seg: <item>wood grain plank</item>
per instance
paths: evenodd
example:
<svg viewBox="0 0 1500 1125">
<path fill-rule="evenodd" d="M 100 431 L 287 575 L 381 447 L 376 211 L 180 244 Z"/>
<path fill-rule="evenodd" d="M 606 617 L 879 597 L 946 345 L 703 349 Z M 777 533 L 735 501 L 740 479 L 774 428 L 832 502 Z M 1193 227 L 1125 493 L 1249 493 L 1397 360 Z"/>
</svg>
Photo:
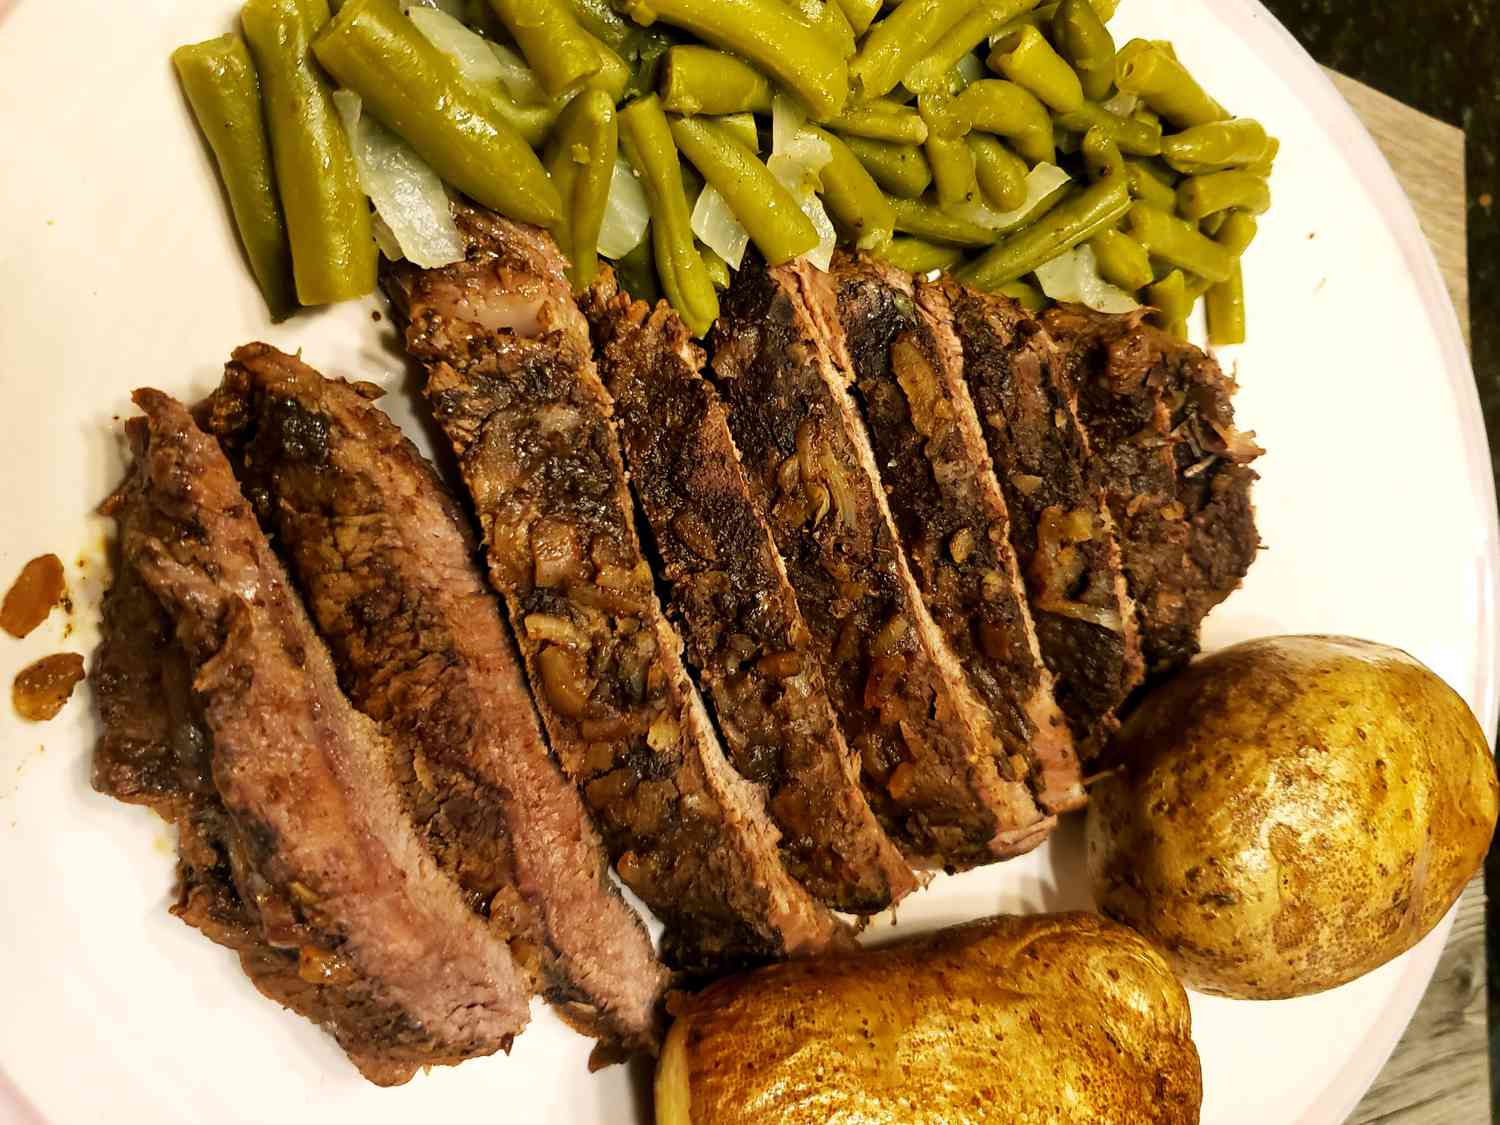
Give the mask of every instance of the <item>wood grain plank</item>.
<svg viewBox="0 0 1500 1125">
<path fill-rule="evenodd" d="M 1490 1112 L 1485 943 L 1485 890 L 1482 872 L 1470 883 L 1460 903 L 1457 920 L 1426 996 L 1381 1075 L 1350 1119 L 1351 1125 L 1454 1125 L 1488 1121 Z M 1467 339 L 1468 327 L 1467 250 L 1464 135 L 1461 130 L 1426 116 L 1354 80 L 1328 72 L 1370 130 L 1411 199 L 1446 280 Z"/>
</svg>

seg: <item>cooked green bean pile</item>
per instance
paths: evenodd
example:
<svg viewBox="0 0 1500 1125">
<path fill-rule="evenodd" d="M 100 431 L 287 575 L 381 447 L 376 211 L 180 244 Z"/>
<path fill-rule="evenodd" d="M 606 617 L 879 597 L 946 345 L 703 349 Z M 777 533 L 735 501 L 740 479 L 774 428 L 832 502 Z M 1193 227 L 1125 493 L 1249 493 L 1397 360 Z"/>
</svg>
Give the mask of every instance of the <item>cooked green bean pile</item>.
<svg viewBox="0 0 1500 1125">
<path fill-rule="evenodd" d="M 506 216 L 550 228 L 568 259 L 575 288 L 590 284 L 602 253 L 638 296 L 665 295 L 696 334 L 713 324 L 721 290 L 750 244 L 772 265 L 803 256 L 825 266 L 835 242 L 868 251 L 912 272 L 946 270 L 978 288 L 1009 294 L 1033 310 L 1077 292 L 1106 293 L 1111 309 L 1143 304 L 1161 327 L 1179 334 L 1202 297 L 1213 344 L 1245 340 L 1245 298 L 1240 261 L 1270 203 L 1268 181 L 1278 145 L 1255 120 L 1234 117 L 1200 85 L 1164 40 L 1116 42 L 1107 25 L 1119 0 L 495 0 L 268 0 L 248 0 L 235 33 L 176 51 L 173 62 L 214 155 L 251 268 L 273 315 L 369 293 L 375 282 L 376 250 L 432 266 L 461 251 L 437 181 Z"/>
</svg>

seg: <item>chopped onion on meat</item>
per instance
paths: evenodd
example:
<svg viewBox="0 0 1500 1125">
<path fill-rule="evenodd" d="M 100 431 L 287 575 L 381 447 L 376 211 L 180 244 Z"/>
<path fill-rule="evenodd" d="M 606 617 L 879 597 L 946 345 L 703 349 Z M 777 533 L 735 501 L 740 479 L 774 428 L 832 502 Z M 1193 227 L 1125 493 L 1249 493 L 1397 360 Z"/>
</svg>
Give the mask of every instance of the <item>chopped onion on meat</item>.
<svg viewBox="0 0 1500 1125">
<path fill-rule="evenodd" d="M 981 226 L 1002 233 L 1019 226 L 1049 197 L 1070 183 L 1070 177 L 1058 166 L 1046 162 L 1035 165 L 1026 178 L 1027 196 L 1022 205 L 1012 211 L 998 212 L 979 202 L 962 205 L 953 209 L 955 215 Z"/>
<path fill-rule="evenodd" d="M 447 194 L 439 177 L 405 143 L 362 112 L 362 101 L 356 93 L 340 89 L 333 96 L 351 146 L 361 186 L 390 230 L 404 257 L 422 268 L 435 268 L 464 259 L 465 244 L 453 219 Z"/>
<path fill-rule="evenodd" d="M 1105 281 L 1099 273 L 1096 256 L 1091 248 L 1085 245 L 1064 252 L 1036 269 L 1035 273 L 1044 293 L 1054 300 L 1080 304 L 1102 313 L 1117 314 L 1135 311 L 1140 304 L 1123 290 Z"/>
<path fill-rule="evenodd" d="M 748 231 L 738 220 L 720 193 L 710 185 L 701 192 L 692 213 L 691 224 L 694 234 L 720 257 L 732 269 L 738 269 L 749 241 Z"/>
<path fill-rule="evenodd" d="M 614 260 L 623 257 L 640 244 L 645 235 L 650 219 L 649 206 L 645 192 L 628 162 L 622 157 L 616 158 L 598 243 L 599 254 Z"/>
</svg>

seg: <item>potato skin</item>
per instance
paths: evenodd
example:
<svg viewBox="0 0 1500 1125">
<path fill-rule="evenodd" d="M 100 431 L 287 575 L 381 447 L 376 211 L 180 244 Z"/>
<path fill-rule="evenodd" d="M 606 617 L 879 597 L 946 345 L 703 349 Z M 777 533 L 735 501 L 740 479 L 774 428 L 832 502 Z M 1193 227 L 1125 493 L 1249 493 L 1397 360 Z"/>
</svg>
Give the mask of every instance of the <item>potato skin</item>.
<svg viewBox="0 0 1500 1125">
<path fill-rule="evenodd" d="M 1461 698 L 1426 667 L 1400 650 L 1350 638 L 1309 636 L 1257 639 L 1202 658 L 1146 699 L 1117 734 L 1112 753 L 1121 769 L 1093 785 L 1087 830 L 1089 866 L 1096 899 L 1102 911 L 1138 929 L 1162 950 L 1184 984 L 1199 991 L 1238 998 L 1275 999 L 1311 994 L 1348 982 L 1409 949 L 1438 923 L 1482 862 L 1497 820 L 1496 766 L 1480 726 Z"/>
<path fill-rule="evenodd" d="M 779 964 L 720 982 L 682 1002 L 659 1065 L 657 1091 L 657 1125 L 976 1125 L 991 1122 L 1011 1125 L 1196 1123 L 1201 1102 L 1201 1075 L 1185 994 L 1157 952 L 1135 933 L 1095 914 L 992 918 L 868 952 Z"/>
</svg>

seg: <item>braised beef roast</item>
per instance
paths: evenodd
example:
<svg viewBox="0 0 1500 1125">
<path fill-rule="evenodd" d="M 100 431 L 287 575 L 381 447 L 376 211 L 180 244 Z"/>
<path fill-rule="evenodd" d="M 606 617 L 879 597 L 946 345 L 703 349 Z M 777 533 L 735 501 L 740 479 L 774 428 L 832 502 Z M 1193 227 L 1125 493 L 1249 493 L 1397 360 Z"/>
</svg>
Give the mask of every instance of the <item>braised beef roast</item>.
<svg viewBox="0 0 1500 1125">
<path fill-rule="evenodd" d="M 466 208 L 459 217 L 470 247 L 466 262 L 428 271 L 401 262 L 388 269 L 384 282 L 404 323 L 407 350 L 426 370 L 425 396 L 455 452 L 482 530 L 492 582 L 506 600 L 553 750 L 582 791 L 622 877 L 667 927 L 664 953 L 675 965 L 698 968 L 819 952 L 846 938 L 843 928 L 786 870 L 761 792 L 730 765 L 681 659 L 682 642 L 660 608 L 636 528 L 610 402 L 595 367 L 587 324 L 571 296 L 558 249 L 545 232 Z"/>
<path fill-rule="evenodd" d="M 832 269 L 837 295 L 837 324 L 830 326 L 830 337 L 844 350 L 898 533 L 927 606 L 980 700 L 990 709 L 998 739 L 994 752 L 1001 775 L 1026 780 L 1044 809 L 1054 814 L 1081 807 L 1085 800 L 1073 739 L 1054 696 L 1052 677 L 1043 664 L 1009 532 L 1009 516 L 963 375 L 962 350 L 941 294 L 930 289 L 919 303 L 911 276 L 869 257 L 853 258 L 839 254 Z"/>
<path fill-rule="evenodd" d="M 1029 850 L 1045 837 L 1054 821 L 1038 807 L 1024 781 L 999 774 L 994 751 L 998 738 L 991 715 L 968 685 L 956 658 L 928 611 L 903 551 L 863 423 L 847 388 L 851 377 L 829 335 L 838 318 L 830 277 L 801 261 L 772 269 L 748 256 L 722 301 L 722 314 L 712 333 L 712 370 L 759 507 L 766 514 L 818 654 L 847 739 L 860 755 L 870 802 L 884 826 L 915 858 L 958 870 Z"/>
<path fill-rule="evenodd" d="M 96 776 L 106 787 L 157 807 L 185 829 L 178 913 L 240 953 L 243 966 L 262 991 L 330 1030 L 368 1079 L 384 1085 L 405 1082 L 418 1068 L 506 1050 L 528 1020 L 527 992 L 506 946 L 470 913 L 456 886 L 430 860 L 398 801 L 387 748 L 374 724 L 351 708 L 339 690 L 333 667 L 214 440 L 197 428 L 185 408 L 159 391 L 142 390 L 134 396 L 147 418 L 131 425 L 137 457 L 130 477 L 108 506 L 120 522 L 122 574 L 110 604 L 109 639 L 99 657 L 105 734 Z M 147 594 L 165 614 L 152 623 Z"/>
<path fill-rule="evenodd" d="M 372 400 L 379 389 L 325 379 L 306 364 L 264 344 L 237 349 L 220 386 L 199 412 L 227 447 L 239 478 L 304 595 L 313 620 L 332 651 L 342 686 L 355 706 L 379 723 L 386 736 L 405 809 L 440 866 L 459 883 L 472 908 L 509 942 L 513 957 L 570 1022 L 629 1046 L 655 1047 L 658 1002 L 666 980 L 642 924 L 609 880 L 608 860 L 575 788 L 549 755 L 513 642 L 480 567 L 468 522 L 430 465 Z"/>
<path fill-rule="evenodd" d="M 654 310 L 618 291 L 612 272 L 606 270 L 583 304 L 595 335 L 600 371 L 612 396 L 627 466 L 661 563 L 660 574 L 669 592 L 668 607 L 681 624 L 689 662 L 706 691 L 731 759 L 742 775 L 766 788 L 768 809 L 782 832 L 781 851 L 792 874 L 828 905 L 850 913 L 873 914 L 891 905 L 916 886 L 914 875 L 874 818 L 859 783 L 859 764 L 843 739 L 807 629 L 765 519 L 757 509 L 717 394 L 701 373 L 706 358 L 676 313 L 663 301 Z"/>
<path fill-rule="evenodd" d="M 1202 618 L 1240 585 L 1260 546 L 1249 493 L 1257 474 L 1247 466 L 1262 453 L 1251 436 L 1236 429 L 1231 401 L 1235 385 L 1206 353 L 1142 321 L 1142 314 L 1109 317 L 1078 306 L 1062 306 L 1046 313 L 1044 327 L 1060 348 L 1060 375 L 1075 396 L 1119 538 L 1123 565 L 1138 612 L 1145 655 L 1151 675 L 1165 674 L 1190 659 L 1198 650 Z"/>
</svg>

